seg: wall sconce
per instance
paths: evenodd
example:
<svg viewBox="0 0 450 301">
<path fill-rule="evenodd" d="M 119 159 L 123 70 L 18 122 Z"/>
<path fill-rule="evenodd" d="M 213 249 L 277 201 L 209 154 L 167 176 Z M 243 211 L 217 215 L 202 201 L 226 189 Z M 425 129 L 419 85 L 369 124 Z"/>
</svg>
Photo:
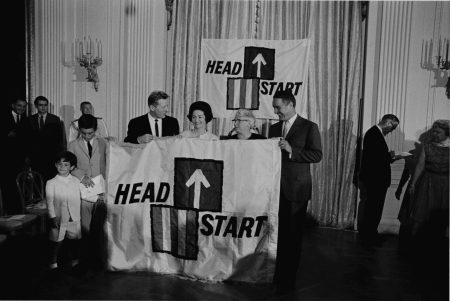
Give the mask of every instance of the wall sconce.
<svg viewBox="0 0 450 301">
<path fill-rule="evenodd" d="M 437 47 L 433 44 L 433 40 L 427 41 L 422 41 L 422 49 L 420 65 L 422 69 L 434 72 L 434 77 L 436 81 L 434 87 L 447 87 L 449 79 L 448 70 L 450 69 L 449 54 L 449 46 L 450 40 L 445 38 L 442 44 L 442 38 L 439 38 Z M 434 54 L 438 54 L 435 57 L 436 61 L 433 60 Z M 445 51 L 445 57 L 443 56 Z"/>
<path fill-rule="evenodd" d="M 441 39 L 439 39 L 438 53 L 437 62 L 438 67 L 442 70 L 449 70 L 450 68 L 450 63 L 448 58 L 449 56 L 449 48 L 450 40 L 446 39 L 444 39 L 444 41 L 442 49 L 441 48 Z M 444 51 L 445 48 L 445 60 L 444 57 L 440 55 L 442 54 L 443 55 Z"/>
<path fill-rule="evenodd" d="M 102 64 L 102 44 L 100 40 L 95 39 L 94 44 L 90 36 L 87 38 L 85 37 L 81 40 L 76 39 L 75 44 L 75 54 L 76 60 L 80 65 L 81 67 L 86 68 L 88 74 L 86 78 L 88 82 L 93 82 L 94 87 L 95 91 L 98 91 L 98 86 L 100 81 L 98 75 L 97 71 L 97 67 Z"/>
</svg>

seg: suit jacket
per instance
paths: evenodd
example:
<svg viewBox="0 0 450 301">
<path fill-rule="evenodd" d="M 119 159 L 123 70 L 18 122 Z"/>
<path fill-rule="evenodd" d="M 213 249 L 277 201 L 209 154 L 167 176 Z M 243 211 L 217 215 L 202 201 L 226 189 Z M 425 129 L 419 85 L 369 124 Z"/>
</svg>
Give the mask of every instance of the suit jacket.
<svg viewBox="0 0 450 301">
<path fill-rule="evenodd" d="M 27 152 L 27 142 L 29 138 L 29 132 L 30 132 L 28 119 L 25 114 L 22 115 L 19 123 L 17 124 L 13 116 L 12 111 L 10 111 L 4 119 L 4 124 L 2 127 L 2 129 L 5 145 L 4 151 L 7 153 L 6 158 L 8 158 L 6 164 L 12 167 L 17 170 L 19 170 L 23 167 L 24 161 L 25 156 Z M 15 133 L 15 135 L 10 135 L 10 133 Z"/>
<path fill-rule="evenodd" d="M 91 177 L 91 178 L 101 174 L 105 180 L 106 178 L 106 161 L 107 143 L 104 139 L 99 137 L 95 137 L 91 140 L 92 144 L 92 157 L 89 157 L 89 153 L 86 145 L 82 137 L 81 137 L 69 143 L 68 150 L 75 154 L 77 158 L 77 167 L 71 173 L 80 180 L 85 176 Z"/>
<path fill-rule="evenodd" d="M 38 117 L 38 113 L 32 115 L 29 119 L 29 123 L 31 130 L 32 135 L 31 140 L 33 147 L 37 147 L 43 151 L 51 154 L 55 154 L 66 149 L 66 138 L 65 131 L 63 123 L 59 117 L 48 112 L 44 124 L 44 128 L 41 132 L 39 128 Z"/>
<path fill-rule="evenodd" d="M 310 163 L 316 163 L 321 161 L 322 155 L 321 139 L 317 124 L 301 117 L 297 115 L 298 116 L 284 139 L 288 141 L 292 148 L 292 154 L 290 159 L 288 153 L 283 150 L 282 155 L 281 180 L 281 194 L 286 201 L 298 202 L 299 207 L 305 206 L 311 197 L 312 186 L 312 182 L 310 170 Z M 269 138 L 276 137 L 282 137 L 282 128 L 283 122 L 279 122 L 269 127 Z"/>
<path fill-rule="evenodd" d="M 138 144 L 137 138 L 142 135 L 147 134 L 153 135 L 151 131 L 150 122 L 149 124 L 148 114 L 147 114 L 131 119 L 128 125 L 127 137 L 123 140 L 126 142 Z M 162 136 L 173 136 L 179 134 L 179 125 L 177 119 L 173 117 L 169 116 L 165 116 L 162 120 Z"/>
<path fill-rule="evenodd" d="M 48 181 L 46 184 L 46 199 L 49 216 L 51 218 L 57 217 L 59 223 L 68 222 L 71 216 L 73 221 L 80 221 L 81 201 L 79 185 L 80 181 L 69 174 L 69 182 L 65 183 L 60 176 L 56 176 Z"/>
<path fill-rule="evenodd" d="M 360 174 L 360 179 L 367 185 L 380 185 L 385 187 L 389 187 L 391 182 L 391 173 L 390 164 L 392 160 L 387 144 L 383 135 L 377 126 L 373 126 L 365 133 L 363 140 L 363 147 Z"/>
</svg>

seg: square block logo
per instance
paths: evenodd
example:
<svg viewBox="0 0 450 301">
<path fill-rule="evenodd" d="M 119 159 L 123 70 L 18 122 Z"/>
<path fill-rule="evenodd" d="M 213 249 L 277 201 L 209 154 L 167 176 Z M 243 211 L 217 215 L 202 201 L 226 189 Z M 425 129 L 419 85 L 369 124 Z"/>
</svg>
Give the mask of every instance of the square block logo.
<svg viewBox="0 0 450 301">
<path fill-rule="evenodd" d="M 194 209 L 217 212 L 221 212 L 222 208 L 223 167 L 223 161 L 207 159 L 203 160 L 190 158 L 175 158 L 174 193 L 174 206 L 178 208 Z"/>
<path fill-rule="evenodd" d="M 227 110 L 240 109 L 248 109 L 255 110 L 259 109 L 259 85 L 260 79 L 230 78 L 227 78 Z"/>
<path fill-rule="evenodd" d="M 155 252 L 159 252 L 168 253 L 176 257 L 191 260 L 196 260 L 198 253 L 198 211 L 178 209 L 171 207 L 160 205 L 151 206 L 151 213 L 152 250 Z"/>
<path fill-rule="evenodd" d="M 244 58 L 244 62 L 243 77 L 248 79 L 251 78 L 257 78 L 265 80 L 274 80 L 275 58 L 275 49 L 264 48 L 260 47 L 245 47 Z"/>
</svg>

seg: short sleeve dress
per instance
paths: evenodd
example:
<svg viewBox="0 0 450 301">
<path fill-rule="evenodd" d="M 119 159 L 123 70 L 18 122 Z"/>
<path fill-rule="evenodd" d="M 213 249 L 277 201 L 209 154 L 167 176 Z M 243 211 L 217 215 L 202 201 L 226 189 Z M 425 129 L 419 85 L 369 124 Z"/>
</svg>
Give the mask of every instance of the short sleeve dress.
<svg viewBox="0 0 450 301">
<path fill-rule="evenodd" d="M 423 173 L 416 185 L 411 214 L 411 218 L 416 222 L 421 223 L 425 222 L 429 219 L 430 215 L 436 212 L 448 212 L 449 206 L 449 154 L 450 156 L 449 147 L 438 146 L 433 144 L 424 144 L 425 158 L 425 168 Z"/>
</svg>

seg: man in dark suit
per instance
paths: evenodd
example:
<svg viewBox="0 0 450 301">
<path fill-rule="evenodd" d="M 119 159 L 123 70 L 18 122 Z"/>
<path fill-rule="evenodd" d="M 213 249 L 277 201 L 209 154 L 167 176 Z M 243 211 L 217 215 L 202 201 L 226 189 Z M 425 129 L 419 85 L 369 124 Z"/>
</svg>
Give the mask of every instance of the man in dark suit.
<svg viewBox="0 0 450 301">
<path fill-rule="evenodd" d="M 369 129 L 364 136 L 363 141 L 363 145 L 362 158 L 359 179 L 360 179 L 360 202 L 358 212 L 358 231 L 361 239 L 366 242 L 372 244 L 379 244 L 381 241 L 377 231 L 378 225 L 381 219 L 386 194 L 391 182 L 391 173 L 390 164 L 395 160 L 399 158 L 394 156 L 394 152 L 390 152 L 384 137 L 395 129 L 399 123 L 399 119 L 394 115 L 388 114 L 383 116 L 380 122 Z"/>
<path fill-rule="evenodd" d="M 274 111 L 279 117 L 280 121 L 269 128 L 269 137 L 281 137 L 279 143 L 282 153 L 281 180 L 278 234 L 278 245 L 276 266 L 274 280 L 277 294 L 283 294 L 294 290 L 295 286 L 296 273 L 299 265 L 302 241 L 302 233 L 303 223 L 306 217 L 307 204 L 311 198 L 312 182 L 309 164 L 321 161 L 322 157 L 321 139 L 317 124 L 301 117 L 295 111 L 296 100 L 291 90 L 276 91 L 273 97 L 273 105 Z"/>
<path fill-rule="evenodd" d="M 5 155 L 4 166 L 2 170 L 2 191 L 4 203 L 4 209 L 7 214 L 15 214 L 20 213 L 22 209 L 19 202 L 20 199 L 18 193 L 15 180 L 19 172 L 25 169 L 25 162 L 28 136 L 29 132 L 28 123 L 26 114 L 27 102 L 22 99 L 16 99 L 11 105 L 12 110 L 8 112 L 8 114 L 2 118 L 3 122 L 2 131 L 3 140 L 5 144 L 3 150 Z"/>
<path fill-rule="evenodd" d="M 54 157 L 60 152 L 66 149 L 66 137 L 63 123 L 58 116 L 48 113 L 49 100 L 43 96 L 39 96 L 35 99 L 34 104 L 38 112 L 30 117 L 29 122 L 31 129 L 30 147 L 31 153 L 31 163 L 32 169 L 40 173 L 45 181 L 52 178 L 56 175 L 56 170 L 54 164 Z"/>
<path fill-rule="evenodd" d="M 157 137 L 172 136 L 179 134 L 179 125 L 177 119 L 173 117 L 167 116 L 169 102 L 168 100 L 169 96 L 163 91 L 153 91 L 148 98 L 148 103 L 149 111 L 147 114 L 131 119 L 128 125 L 127 135 L 123 142 L 135 143 L 134 144 L 148 143 Z"/>
</svg>

